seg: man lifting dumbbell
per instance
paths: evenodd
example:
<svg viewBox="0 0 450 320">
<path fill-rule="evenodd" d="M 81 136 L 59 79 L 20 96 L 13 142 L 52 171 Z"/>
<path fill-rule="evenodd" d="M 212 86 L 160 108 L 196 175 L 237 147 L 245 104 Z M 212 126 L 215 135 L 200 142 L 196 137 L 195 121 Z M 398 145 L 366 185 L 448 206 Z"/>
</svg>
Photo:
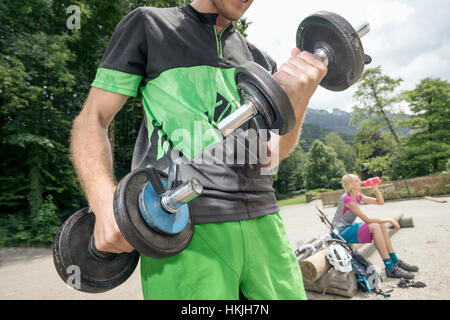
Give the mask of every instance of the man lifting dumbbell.
<svg viewBox="0 0 450 320">
<path fill-rule="evenodd" d="M 132 221 L 123 222 L 129 211 L 126 189 L 136 181 L 139 174 L 153 183 L 139 192 L 139 202 L 134 211 L 149 212 L 144 206 L 155 204 L 145 192 L 160 189 L 159 196 L 169 196 L 181 189 L 165 190 L 154 176 L 156 169 L 165 170 L 171 162 L 173 154 L 180 152 L 187 158 L 193 158 L 197 153 L 188 146 L 180 146 L 181 150 L 161 149 L 156 137 L 163 135 L 170 139 L 177 128 L 184 127 L 189 128 L 194 121 L 212 122 L 219 129 L 231 112 L 233 104 L 218 105 L 216 96 L 230 101 L 237 100 L 236 87 L 255 84 L 257 88 L 272 80 L 258 82 L 265 76 L 253 67 L 239 69 L 240 65 L 252 60 L 272 73 L 285 93 L 278 94 L 274 86 L 267 90 L 261 89 L 254 94 L 261 97 L 255 105 L 265 105 L 261 101 L 282 99 L 282 95 L 286 93 L 295 115 L 295 120 L 283 117 L 283 106 L 270 101 L 274 112 L 284 120 L 277 124 L 280 117 L 264 115 L 267 128 L 285 129 L 282 135 L 273 134 L 267 147 L 272 154 L 277 152 L 279 161 L 287 157 L 297 143 L 309 99 L 327 73 L 326 64 L 337 65 L 348 55 L 354 60 L 363 59 L 361 46 L 349 53 L 337 53 L 334 46 L 325 44 L 308 50 L 314 53 L 293 49 L 290 58 L 277 71 L 275 62 L 267 55 L 246 41 L 235 29 L 231 22 L 239 19 L 254 1 L 232 0 L 194 0 L 192 4 L 184 7 L 163 9 L 139 8 L 128 15 L 118 26 L 103 58 L 83 110 L 74 122 L 71 145 L 72 159 L 91 208 L 95 215 L 95 228 L 89 242 L 89 251 L 98 261 L 87 261 L 91 268 L 99 261 L 110 259 L 106 253 L 133 252 L 133 246 L 128 242 L 144 243 L 148 240 L 123 231 Z M 190 215 L 195 225 L 194 233 L 180 253 L 165 256 L 145 255 L 145 249 L 141 251 L 141 272 L 144 296 L 148 299 L 236 299 L 240 290 L 249 299 L 299 299 L 306 298 L 298 264 L 286 236 L 271 184 L 271 177 L 256 176 L 253 166 L 238 167 L 223 165 L 193 167 L 182 174 L 189 176 L 197 174 L 205 193 L 190 203 Z M 116 191 L 107 130 L 110 122 L 126 101 L 128 96 L 136 96 L 138 88 L 142 94 L 146 120 L 141 128 L 133 157 L 133 174 L 120 183 Z M 342 89 L 358 79 L 362 70 L 356 70 L 350 62 L 349 72 L 333 72 L 330 76 L 343 75 L 344 82 L 332 77 L 330 88 Z M 298 48 L 307 47 L 310 42 L 307 22 L 299 28 Z M 243 80 L 239 75 L 248 71 L 251 79 Z M 124 265 L 135 266 L 137 260 L 133 258 Z M 63 256 L 59 246 L 55 262 Z M 256 108 L 255 116 L 268 108 Z M 188 189 L 194 190 L 197 182 L 193 182 Z M 359 56 L 353 57 L 351 53 L 358 50 Z M 274 168 L 279 163 L 275 161 L 269 164 Z M 166 238 L 158 236 L 158 241 L 165 242 Z M 144 169 L 152 164 L 155 170 Z M 132 198 L 138 198 L 136 191 Z"/>
</svg>

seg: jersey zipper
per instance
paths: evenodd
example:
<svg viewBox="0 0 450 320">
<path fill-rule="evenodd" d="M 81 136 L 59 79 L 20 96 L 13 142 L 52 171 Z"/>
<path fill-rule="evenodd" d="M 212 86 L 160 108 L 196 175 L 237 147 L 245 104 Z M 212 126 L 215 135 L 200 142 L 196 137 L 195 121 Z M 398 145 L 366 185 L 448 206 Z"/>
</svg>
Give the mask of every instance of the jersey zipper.
<svg viewBox="0 0 450 320">
<path fill-rule="evenodd" d="M 214 27 L 214 31 L 216 40 L 217 52 L 219 58 L 222 59 L 223 59 L 223 55 L 222 40 L 222 36 L 224 32 L 232 23 L 231 21 L 230 23 L 225 26 L 220 33 L 221 34 L 217 34 L 217 29 L 215 24 Z"/>
</svg>

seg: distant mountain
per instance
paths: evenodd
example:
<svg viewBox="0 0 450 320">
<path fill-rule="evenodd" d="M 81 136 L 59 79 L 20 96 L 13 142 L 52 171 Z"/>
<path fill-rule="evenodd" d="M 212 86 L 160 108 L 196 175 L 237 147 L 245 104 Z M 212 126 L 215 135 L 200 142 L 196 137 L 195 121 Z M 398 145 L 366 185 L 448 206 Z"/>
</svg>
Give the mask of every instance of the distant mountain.
<svg viewBox="0 0 450 320">
<path fill-rule="evenodd" d="M 306 124 L 313 124 L 322 127 L 330 129 L 337 132 L 346 134 L 353 135 L 357 132 L 358 126 L 352 127 L 349 124 L 352 114 L 352 113 L 341 110 L 336 108 L 332 110 L 332 113 L 326 110 L 314 109 L 309 108 L 307 111 L 304 122 Z"/>
<path fill-rule="evenodd" d="M 308 151 L 314 140 L 318 139 L 324 142 L 326 135 L 331 132 L 337 132 L 347 144 L 353 144 L 353 137 L 357 131 L 359 126 L 350 126 L 349 123 L 353 113 L 344 111 L 335 107 L 331 112 L 326 110 L 318 109 L 310 109 L 307 110 L 300 139 L 300 143 L 304 151 Z M 398 131 L 400 135 L 404 136 L 408 134 L 409 130 L 403 128 Z"/>
<path fill-rule="evenodd" d="M 330 129 L 333 131 L 354 135 L 357 131 L 359 126 L 350 126 L 349 122 L 353 114 L 352 112 L 347 112 L 337 108 L 335 108 L 330 112 L 326 110 L 316 109 L 308 109 L 305 118 L 304 123 L 314 124 L 323 127 Z M 409 134 L 409 130 L 404 128 L 396 129 L 401 136 L 405 136 Z M 387 114 L 389 118 L 395 115 L 388 112 Z M 409 115 L 404 115 L 403 119 L 407 119 Z M 360 121 L 367 119 L 367 117 L 363 117 Z"/>
</svg>

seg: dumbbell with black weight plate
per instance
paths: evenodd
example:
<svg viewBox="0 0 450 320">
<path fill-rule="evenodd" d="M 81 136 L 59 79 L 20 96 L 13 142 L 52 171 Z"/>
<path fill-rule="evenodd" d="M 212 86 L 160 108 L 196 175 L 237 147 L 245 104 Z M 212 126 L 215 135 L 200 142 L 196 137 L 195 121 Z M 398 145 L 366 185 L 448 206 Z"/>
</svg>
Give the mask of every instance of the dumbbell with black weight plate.
<svg viewBox="0 0 450 320">
<path fill-rule="evenodd" d="M 63 280 L 74 288 L 84 292 L 93 293 L 105 292 L 114 288 L 121 284 L 129 278 L 135 269 L 138 262 L 140 253 L 150 257 L 157 258 L 175 255 L 186 248 L 189 244 L 193 235 L 193 224 L 190 218 L 187 203 L 200 195 L 203 189 L 196 179 L 192 179 L 180 185 L 175 188 L 176 172 L 176 166 L 172 166 L 168 177 L 162 172 L 157 171 L 154 167 L 149 166 L 132 171 L 120 181 L 114 195 L 114 215 L 121 233 L 130 244 L 136 250 L 130 253 L 115 254 L 100 251 L 96 249 L 93 235 L 95 220 L 93 212 L 88 208 L 80 210 L 66 220 L 61 227 L 55 238 L 53 250 L 54 263 L 58 273 Z"/>
<path fill-rule="evenodd" d="M 254 124 L 261 129 L 278 130 L 278 135 L 284 135 L 290 132 L 295 125 L 295 114 L 293 108 L 287 95 L 276 80 L 262 67 L 256 63 L 252 62 L 248 62 L 237 67 L 234 75 L 241 105 L 237 110 L 217 124 L 217 129 L 224 135 L 238 128 L 243 124 L 250 120 L 254 120 Z"/>
<path fill-rule="evenodd" d="M 371 26 L 367 23 L 363 23 L 355 30 L 349 22 L 338 14 L 326 11 L 320 11 L 305 18 L 300 24 L 297 31 L 296 38 L 297 47 L 303 51 L 307 51 L 312 53 L 328 66 L 328 72 L 320 84 L 323 87 L 332 91 L 344 91 L 360 79 L 364 69 L 364 65 L 371 63 L 371 58 L 364 53 L 363 46 L 360 39 L 369 32 Z"/>
<path fill-rule="evenodd" d="M 180 252 L 188 246 L 192 238 L 194 226 L 190 219 L 189 210 L 187 203 L 199 196 L 202 192 L 203 188 L 195 177 L 175 188 L 174 180 L 168 180 L 162 172 L 158 174 L 164 178 L 159 180 L 157 172 L 154 168 L 147 167 L 133 171 L 122 179 L 117 188 L 114 197 L 114 214 L 120 231 L 131 246 L 141 253 L 149 257 L 156 258 L 171 256 Z M 176 170 L 176 165 L 172 165 L 171 172 Z M 171 188 L 168 192 L 165 188 Z M 177 178 L 175 173 L 173 179 Z"/>
<path fill-rule="evenodd" d="M 135 269 L 139 260 L 139 253 L 135 251 L 128 253 L 116 254 L 101 252 L 96 249 L 94 244 L 93 233 L 95 221 L 95 217 L 90 208 L 83 208 L 68 218 L 59 230 L 55 238 L 53 249 L 53 258 L 55 267 L 60 277 L 70 286 L 81 291 L 91 293 L 99 293 L 107 291 L 119 285 L 129 278 Z"/>
<path fill-rule="evenodd" d="M 369 32 L 370 28 L 369 23 L 364 23 L 356 31 L 349 22 L 337 14 L 325 11 L 320 11 L 309 16 L 302 21 L 298 28 L 296 36 L 297 47 L 301 50 L 311 52 L 324 63 L 328 66 L 328 71 L 320 85 L 331 91 L 341 91 L 345 90 L 355 83 L 361 76 L 365 65 L 371 62 L 371 57 L 365 54 L 360 38 Z M 236 68 L 235 77 L 241 105 L 237 110 L 219 123 L 216 127 L 224 136 L 250 120 L 252 125 L 258 129 L 278 130 L 278 135 L 284 135 L 290 132 L 295 125 L 296 120 L 294 111 L 288 97 L 276 80 L 263 68 L 254 62 L 248 62 Z"/>
</svg>

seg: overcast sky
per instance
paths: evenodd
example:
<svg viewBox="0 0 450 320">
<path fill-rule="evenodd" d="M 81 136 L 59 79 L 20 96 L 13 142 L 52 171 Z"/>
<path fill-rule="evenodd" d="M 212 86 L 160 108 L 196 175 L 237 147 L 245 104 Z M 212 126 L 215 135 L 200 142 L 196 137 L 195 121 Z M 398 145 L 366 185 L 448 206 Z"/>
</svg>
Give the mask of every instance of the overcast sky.
<svg viewBox="0 0 450 320">
<path fill-rule="evenodd" d="M 350 0 L 340 1 L 332 0 L 312 1 L 290 0 L 255 0 L 245 16 L 252 22 L 247 31 L 248 40 L 267 52 L 281 65 L 289 57 L 291 49 L 295 46 L 295 36 L 299 24 L 308 15 L 320 10 L 332 11 L 341 15 L 355 26 L 366 20 L 371 24 L 371 32 L 362 39 L 363 45 L 366 53 L 372 56 L 373 61 L 370 67 L 381 66 L 384 73 L 394 78 L 401 77 L 404 81 L 400 89 L 413 89 L 423 78 L 431 76 L 450 81 L 450 0 L 413 0 L 407 1 L 369 0 Z M 355 89 L 351 88 L 343 92 L 337 93 L 326 90 L 320 87 L 316 92 L 311 101 L 309 108 L 330 110 L 336 107 L 350 112 L 353 104 L 352 97 Z"/>
</svg>

